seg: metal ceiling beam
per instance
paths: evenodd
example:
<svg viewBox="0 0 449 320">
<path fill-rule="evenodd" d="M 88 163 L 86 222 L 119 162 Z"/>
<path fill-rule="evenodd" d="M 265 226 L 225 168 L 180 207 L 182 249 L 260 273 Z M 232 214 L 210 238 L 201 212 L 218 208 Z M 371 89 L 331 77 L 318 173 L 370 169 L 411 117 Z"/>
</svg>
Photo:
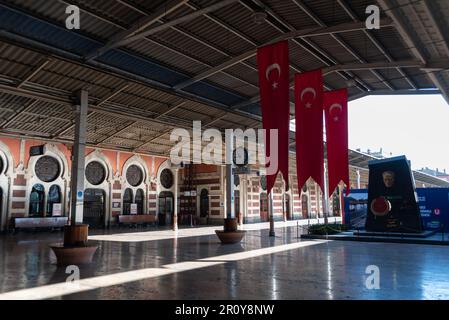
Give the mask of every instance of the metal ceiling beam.
<svg viewBox="0 0 449 320">
<path fill-rule="evenodd" d="M 187 103 L 186 101 L 182 101 L 182 102 L 178 104 L 173 106 L 169 106 L 169 108 L 165 111 L 161 113 L 153 119 L 159 119 L 159 118 L 164 116 L 176 110 L 181 107 Z"/>
<path fill-rule="evenodd" d="M 426 13 L 429 17 L 431 21 L 434 26 L 438 36 L 442 41 L 445 51 L 447 57 L 449 57 L 449 44 L 446 35 L 447 35 L 448 29 L 446 25 L 443 26 L 440 22 L 441 20 L 436 18 L 435 13 L 436 10 L 435 5 L 435 0 L 430 1 L 428 0 L 424 0 L 421 2 L 424 8 Z"/>
<path fill-rule="evenodd" d="M 73 145 L 73 139 L 68 139 L 50 138 L 46 136 L 39 136 L 33 135 L 33 138 L 38 138 L 44 142 L 56 143 L 62 143 L 66 145 Z M 86 143 L 86 146 L 101 150 L 109 150 L 118 151 L 129 152 L 133 151 L 129 148 L 126 148 L 120 147 L 116 145 L 115 144 L 113 148 L 106 148 L 98 146 L 94 144 Z M 25 136 L 21 135 L 20 135 L 12 133 L 6 132 L 2 132 L 1 135 L 4 136 L 21 139 Z M 167 155 L 162 153 L 153 152 L 149 153 L 137 153 L 135 154 L 144 155 L 148 155 L 166 157 Z"/>
<path fill-rule="evenodd" d="M 394 60 L 392 56 L 388 53 L 386 49 L 375 37 L 369 30 L 365 29 L 363 29 L 363 31 L 368 38 L 377 48 L 390 62 L 394 62 Z M 348 5 L 344 0 L 337 0 L 338 3 L 343 9 L 351 18 L 355 22 L 360 21 L 356 14 Z M 397 70 L 405 79 L 410 85 L 413 89 L 419 89 L 416 85 L 404 71 L 400 68 L 396 68 Z"/>
<path fill-rule="evenodd" d="M 47 58 L 45 59 L 44 59 L 33 68 L 17 85 L 18 89 L 19 88 L 22 86 L 34 76 L 42 70 L 47 64 L 51 62 L 51 59 Z"/>
<path fill-rule="evenodd" d="M 110 100 L 125 90 L 131 86 L 129 85 L 131 84 L 127 83 L 126 84 L 122 86 L 119 88 L 113 90 L 111 94 L 105 97 L 96 104 L 98 106 L 99 106 Z"/>
<path fill-rule="evenodd" d="M 195 62 L 203 65 L 210 68 L 213 66 L 205 61 L 198 60 L 197 58 L 180 51 L 176 49 L 172 48 L 165 44 L 154 39 L 148 37 L 144 37 L 143 40 L 150 42 L 175 53 Z M 220 53 L 227 57 L 231 56 L 229 54 L 202 39 L 201 39 L 187 31 L 173 25 L 172 29 L 211 49 Z M 112 25 L 118 28 L 124 30 L 128 30 L 125 26 L 117 23 L 95 12 L 90 8 L 82 4 L 77 3 L 78 7 L 83 11 L 94 17 Z M 126 2 L 127 6 L 131 9 L 147 16 L 151 15 L 151 13 L 144 9 L 139 8 L 135 5 Z M 257 85 L 254 84 L 227 72 L 224 72 L 226 75 L 251 86 L 257 88 Z M 243 63 L 248 67 L 252 69 L 257 70 L 251 64 Z M 65 0 L 58 0 L 64 3 L 69 4 L 69 2 Z M 163 23 L 166 22 L 159 18 L 158 22 Z M 122 0 L 121 3 L 125 4 Z"/>
<path fill-rule="evenodd" d="M 260 45 L 255 41 L 232 26 L 213 16 L 205 13 L 204 17 L 210 20 L 228 31 L 233 33 L 242 39 L 254 46 L 257 47 Z M 231 57 L 231 55 L 207 43 L 201 43 L 218 52 L 223 54 L 227 57 Z M 179 28 L 172 28 L 175 30 L 182 33 L 187 36 L 195 40 L 199 40 L 197 37 L 185 32 L 184 30 L 179 30 Z M 238 62 L 253 70 L 257 72 L 258 70 L 250 64 L 244 61 Z M 303 70 L 296 66 L 291 63 L 290 66 L 295 72 L 302 72 Z M 174 86 L 175 90 L 179 90 L 185 87 L 182 82 Z M 195 10 L 199 10 L 199 7 L 190 3 L 186 5 Z M 325 84 L 327 89 L 331 89 L 331 85 Z M 230 74 L 222 70 L 220 71 L 224 73 L 228 75 Z M 253 86 L 258 88 L 258 86 L 254 85 Z M 213 66 L 208 66 L 211 68 Z"/>
<path fill-rule="evenodd" d="M 36 105 L 39 101 L 40 100 L 33 100 L 31 103 L 24 106 L 19 110 L 15 112 L 13 116 L 2 123 L 0 127 L 2 128 L 6 128 L 12 123 L 19 117 L 21 116 L 22 112 L 23 112 L 27 109 Z"/>
<path fill-rule="evenodd" d="M 223 0 L 219 2 L 192 13 L 173 20 L 167 22 L 163 24 L 142 32 L 136 34 L 116 43 L 116 47 L 123 46 L 140 39 L 147 36 L 151 35 L 164 30 L 171 27 L 190 21 L 203 15 L 203 14 L 212 12 L 220 9 L 226 6 L 230 5 L 239 1 L 240 0 Z"/>
<path fill-rule="evenodd" d="M 218 18 L 211 14 L 204 14 L 203 16 L 208 19 L 237 36 L 243 40 L 254 46 L 258 45 L 256 41 L 245 34 L 234 27 Z M 198 10 L 202 9 L 198 6 L 190 2 L 186 3 L 187 6 L 194 10 Z"/>
<path fill-rule="evenodd" d="M 101 99 L 95 99 L 92 95 L 89 107 L 90 112 L 88 117 L 98 113 L 121 118 L 126 120 L 135 121 L 146 123 L 150 126 L 154 125 L 155 123 L 167 126 L 171 129 L 176 126 L 190 130 L 191 128 L 191 120 L 185 119 L 188 123 L 188 125 L 183 125 L 179 123 L 170 123 L 166 121 L 163 121 L 124 111 L 127 109 L 125 105 L 118 105 L 122 107 L 122 111 L 111 109 L 116 104 L 110 104 L 110 102 L 105 102 L 103 107 L 95 104 L 95 100 L 99 101 Z M 64 97 L 56 96 L 51 93 L 45 93 L 43 89 L 39 87 L 37 91 L 28 88 L 30 84 L 28 84 L 22 88 L 17 88 L 11 85 L 0 84 L 0 92 L 4 92 L 10 94 L 37 99 L 39 101 L 44 101 L 48 102 L 73 107 L 73 101 L 69 92 Z M 54 134 L 52 135 L 59 138 L 69 130 L 70 130 L 73 125 L 71 122 L 71 124 L 59 131 L 58 135 Z M 202 126 L 204 127 L 210 125 L 210 123 L 218 120 L 216 117 L 209 122 Z M 218 118 L 223 119 L 224 115 L 232 114 L 232 112 L 227 112 L 219 116 Z M 241 125 L 232 121 L 226 120 L 227 121 L 237 125 Z"/>
<path fill-rule="evenodd" d="M 228 106 L 222 103 L 203 96 L 188 92 L 179 90 L 174 90 L 168 85 L 127 71 L 95 60 L 86 63 L 81 56 L 65 50 L 54 47 L 27 37 L 5 31 L 0 29 L 0 39 L 4 39 L 4 41 L 23 48 L 44 54 L 50 53 L 62 59 L 78 65 L 84 67 L 120 78 L 124 80 L 158 89 L 163 92 L 207 105 L 218 110 L 229 111 Z M 256 120 L 262 120 L 259 115 L 238 111 L 233 112 L 239 115 L 244 115 Z M 25 15 L 35 17 L 25 12 L 21 12 Z M 44 96 L 40 95 L 41 99 Z"/>
<path fill-rule="evenodd" d="M 359 30 L 366 27 L 364 23 L 345 23 L 326 28 L 319 27 L 309 28 L 301 30 L 295 30 L 281 35 L 259 46 L 264 46 L 285 40 L 297 38 L 303 38 L 309 36 L 316 36 L 333 33 L 349 32 L 352 31 Z M 255 56 L 257 52 L 257 47 L 233 57 L 217 66 L 197 75 L 186 81 L 178 84 L 174 86 L 175 89 L 179 89 L 190 85 L 213 75 L 243 61 Z M 391 19 L 387 19 L 382 21 L 382 25 L 386 26 L 391 24 Z"/>
<path fill-rule="evenodd" d="M 323 76 L 337 71 L 354 70 L 361 70 L 384 69 L 388 69 L 393 68 L 395 69 L 399 67 L 403 67 L 412 68 L 410 67 L 422 68 L 427 67 L 419 61 L 415 59 L 409 60 L 403 60 L 392 62 L 387 62 L 383 61 L 367 63 L 352 63 L 336 65 L 322 69 L 323 71 Z"/>
<path fill-rule="evenodd" d="M 134 84 L 138 84 L 162 91 L 162 92 L 210 106 L 212 108 L 224 111 L 229 111 L 229 106 L 202 96 L 184 91 L 178 91 L 172 90 L 169 86 L 145 77 L 134 74 L 122 69 L 118 68 L 96 61 L 92 61 L 86 64 L 82 62 L 82 58 L 78 55 L 38 42 L 28 38 L 0 30 L 0 39 L 3 38 L 7 42 L 17 46 L 21 46 L 22 48 L 36 52 L 49 54 L 47 53 L 50 52 L 61 59 L 95 71 L 110 75 L 130 82 Z M 243 115 L 255 120 L 261 121 L 261 116 L 241 111 L 235 111 L 234 114 L 239 115 Z M 41 94 L 40 92 L 37 92 L 29 97 L 33 98 L 35 94 L 45 101 L 46 97 L 45 94 Z M 63 102 L 66 98 L 62 98 Z"/>
<path fill-rule="evenodd" d="M 363 92 L 353 95 L 349 97 L 348 101 L 353 101 L 367 96 L 384 95 L 424 95 L 441 94 L 441 90 L 437 89 L 423 89 L 419 90 L 413 89 L 401 89 L 393 91 L 389 90 L 375 90 L 367 92 Z"/>
<path fill-rule="evenodd" d="M 172 129 L 171 128 L 166 130 L 161 133 L 159 133 L 155 136 L 149 140 L 144 142 L 144 143 L 139 144 L 138 146 L 134 147 L 133 152 L 138 150 L 146 145 L 151 143 L 172 131 Z"/>
<path fill-rule="evenodd" d="M 424 53 L 419 41 L 412 35 L 410 30 L 407 26 L 403 18 L 399 13 L 400 8 L 395 8 L 393 7 L 397 4 L 396 1 L 392 4 L 392 0 L 377 0 L 379 4 L 382 8 L 392 19 L 396 25 L 396 29 L 399 33 L 413 54 L 424 64 L 426 64 L 426 56 Z M 446 89 L 443 83 L 436 74 L 432 73 L 428 73 L 429 77 L 440 90 L 447 103 L 449 104 L 449 92 L 444 89 Z M 392 7 L 394 8 L 390 8 L 390 4 Z"/>
<path fill-rule="evenodd" d="M 96 105 L 93 97 L 90 97 L 89 111 L 90 109 L 94 113 L 100 113 L 112 116 L 120 117 L 129 120 L 134 121 L 138 120 L 152 125 L 156 124 L 174 126 L 172 125 L 179 125 L 175 123 L 170 123 L 143 116 L 139 114 L 130 113 L 125 110 L 130 109 L 126 105 L 116 104 L 118 103 L 110 104 L 110 102 L 106 102 L 101 106 Z M 16 88 L 13 86 L 4 84 L 0 84 L 0 92 L 3 92 L 19 96 L 31 98 L 38 100 L 73 107 L 74 103 L 70 92 L 65 96 L 59 96 L 49 92 L 45 93 L 42 89 L 38 90 L 31 88 L 27 85 L 21 88 Z M 119 105 L 123 111 L 120 111 L 110 108 Z"/>
<path fill-rule="evenodd" d="M 336 41 L 361 63 L 367 63 L 368 61 L 358 54 L 342 37 L 337 34 L 331 34 L 330 36 Z M 327 27 L 323 20 L 316 15 L 309 7 L 299 0 L 292 0 L 295 5 L 296 5 L 313 20 L 319 25 L 323 27 Z M 394 90 L 394 88 L 381 74 L 374 70 L 370 71 L 385 85 L 392 90 Z"/>
<path fill-rule="evenodd" d="M 185 4 L 189 0 L 171 0 L 165 2 L 157 8 L 154 11 L 151 15 L 146 15 L 138 20 L 128 29 L 118 33 L 113 36 L 104 46 L 89 53 L 85 57 L 87 61 L 94 59 L 102 55 L 111 49 L 120 46 L 120 42 L 139 33 L 141 31 L 158 21 L 160 19 L 174 11 Z"/>
<path fill-rule="evenodd" d="M 327 66 L 334 64 L 339 64 L 339 62 L 332 57 L 315 43 L 309 39 L 304 36 L 301 40 L 305 42 L 305 45 L 296 39 L 291 40 L 300 46 L 322 62 Z M 288 30 L 294 30 L 294 27 L 289 24 L 266 5 L 262 1 L 258 0 L 252 0 L 258 7 L 264 10 L 284 28 Z M 360 91 L 371 90 L 371 89 L 365 82 L 353 74 L 348 73 L 349 77 L 342 72 L 337 73 L 345 80 L 354 79 L 358 83 L 356 86 Z M 268 18 L 267 20 L 268 23 L 281 32 L 286 32 L 277 25 L 272 23 Z M 244 5 L 250 10 L 255 11 L 251 7 Z"/>
<path fill-rule="evenodd" d="M 126 124 L 120 129 L 112 134 L 109 135 L 97 142 L 96 145 L 99 145 L 107 140 L 116 136 L 128 130 L 135 125 L 139 123 L 139 121 L 134 121 Z"/>
<path fill-rule="evenodd" d="M 121 87 L 115 90 L 109 95 L 105 97 L 96 104 L 96 106 L 100 106 L 108 101 L 120 93 L 124 90 L 129 87 L 129 82 Z M 63 135 L 73 127 L 74 127 L 75 123 L 73 121 L 73 123 L 59 132 L 58 132 L 57 136 Z M 88 116 L 89 117 L 93 112 L 91 113 L 89 113 Z"/>
</svg>

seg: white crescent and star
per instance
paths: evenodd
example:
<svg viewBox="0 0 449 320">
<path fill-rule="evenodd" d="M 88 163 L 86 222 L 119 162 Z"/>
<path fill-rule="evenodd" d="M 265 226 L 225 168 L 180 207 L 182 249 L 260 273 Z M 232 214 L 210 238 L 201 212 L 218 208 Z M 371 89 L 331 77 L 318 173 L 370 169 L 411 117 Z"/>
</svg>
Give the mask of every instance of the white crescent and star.
<svg viewBox="0 0 449 320">
<path fill-rule="evenodd" d="M 316 92 L 314 88 L 310 87 L 306 87 L 306 88 L 302 90 L 300 97 L 300 100 L 303 101 L 304 95 L 307 93 L 312 93 L 313 97 L 312 100 L 315 100 L 316 96 Z M 309 102 L 308 101 L 305 105 L 307 109 L 310 109 L 312 106 L 313 105 Z"/>
<path fill-rule="evenodd" d="M 274 63 L 274 64 L 269 65 L 266 70 L 265 77 L 266 75 L 266 80 L 269 81 L 269 76 L 272 71 L 277 70 L 278 74 L 277 80 L 278 79 L 279 79 L 281 75 L 281 69 L 279 64 L 278 63 Z M 274 81 L 272 84 L 273 89 L 277 89 L 278 87 L 278 82 Z"/>
<path fill-rule="evenodd" d="M 338 121 L 339 119 L 339 118 L 338 113 L 339 115 L 341 113 L 343 109 L 341 104 L 337 103 L 335 103 L 331 105 L 329 109 L 329 114 L 332 115 L 333 108 L 334 109 L 338 109 L 339 111 L 333 118 L 334 121 Z"/>
</svg>

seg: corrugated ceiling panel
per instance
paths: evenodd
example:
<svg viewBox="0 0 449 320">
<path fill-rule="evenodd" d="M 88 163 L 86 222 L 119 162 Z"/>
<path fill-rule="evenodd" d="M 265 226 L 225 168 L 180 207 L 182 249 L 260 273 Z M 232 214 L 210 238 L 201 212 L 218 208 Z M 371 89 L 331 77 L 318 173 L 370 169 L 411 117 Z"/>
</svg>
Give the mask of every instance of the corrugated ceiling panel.
<svg viewBox="0 0 449 320">
<path fill-rule="evenodd" d="M 236 55 L 242 53 L 255 47 L 230 31 L 224 28 L 218 24 L 204 17 L 201 17 L 183 24 L 182 23 L 182 28 L 209 42 L 209 43 L 223 51 L 232 55 Z"/>
<path fill-rule="evenodd" d="M 151 37 L 157 40 L 174 48 L 179 51 L 196 58 L 200 60 L 204 59 L 204 57 L 207 57 L 207 61 L 212 64 L 217 64 L 221 62 L 226 59 L 226 55 L 224 55 L 216 50 L 209 48 L 211 47 L 206 46 L 198 41 L 192 39 L 179 32 L 172 29 L 167 29 L 163 31 L 156 34 Z"/>
<path fill-rule="evenodd" d="M 379 41 L 384 47 L 388 48 L 388 51 L 393 58 L 393 59 L 398 60 L 413 59 L 415 58 L 411 53 L 407 46 L 398 33 L 394 28 L 390 27 L 385 27 L 378 30 L 373 30 L 371 31 L 376 37 Z"/>
<path fill-rule="evenodd" d="M 217 85 L 236 91 L 239 93 L 248 97 L 251 97 L 259 91 L 258 89 L 259 88 L 242 81 L 223 73 L 217 73 L 208 78 L 207 80 L 212 82 Z"/>
<path fill-rule="evenodd" d="M 339 43 L 331 37 L 327 35 L 317 36 L 309 38 L 316 46 L 317 44 L 319 48 L 326 53 L 326 55 L 341 63 L 347 63 L 354 62 L 355 58 Z"/>
<path fill-rule="evenodd" d="M 163 45 L 154 40 L 144 40 L 140 41 L 136 41 L 126 47 L 137 53 L 154 59 L 166 65 L 185 73 L 195 74 L 200 72 L 209 67 L 196 57 L 191 57 L 188 55 L 180 53 L 176 48 L 172 50 L 172 46 L 167 44 Z"/>
<path fill-rule="evenodd" d="M 266 42 L 271 40 L 275 37 L 280 35 L 281 33 L 267 23 L 256 24 L 252 16 L 253 12 L 244 6 L 240 4 L 231 5 L 224 8 L 214 13 L 218 18 L 231 25 L 238 29 L 250 37 L 255 40 L 260 44 L 266 43 Z"/>
<path fill-rule="evenodd" d="M 388 61 L 383 54 L 374 44 L 363 31 L 356 31 L 352 32 L 341 33 L 339 36 L 357 53 L 369 62 L 376 61 L 376 62 L 381 61 Z M 350 55 L 354 62 L 360 62 L 352 55 Z"/>
<path fill-rule="evenodd" d="M 303 29 L 316 26 L 316 22 L 312 19 L 292 1 L 269 1 L 269 7 L 284 20 L 296 29 Z"/>
<path fill-rule="evenodd" d="M 351 19 L 343 9 L 343 8 L 339 6 L 337 1 L 321 0 L 304 0 L 303 2 L 310 8 L 313 13 L 320 17 L 323 22 L 328 25 L 333 25 L 352 21 Z"/>
</svg>

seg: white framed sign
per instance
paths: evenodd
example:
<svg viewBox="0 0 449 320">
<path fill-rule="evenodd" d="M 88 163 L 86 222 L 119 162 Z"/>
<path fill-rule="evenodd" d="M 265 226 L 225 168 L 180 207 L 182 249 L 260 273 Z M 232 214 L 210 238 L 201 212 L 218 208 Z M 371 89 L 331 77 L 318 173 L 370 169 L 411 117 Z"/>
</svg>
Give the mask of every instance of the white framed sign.
<svg viewBox="0 0 449 320">
<path fill-rule="evenodd" d="M 133 203 L 132 205 L 131 203 L 130 210 L 130 214 L 133 215 L 137 215 L 137 204 Z"/>
<path fill-rule="evenodd" d="M 62 204 L 60 203 L 53 203 L 52 214 L 54 216 L 61 216 L 62 214 Z"/>
</svg>

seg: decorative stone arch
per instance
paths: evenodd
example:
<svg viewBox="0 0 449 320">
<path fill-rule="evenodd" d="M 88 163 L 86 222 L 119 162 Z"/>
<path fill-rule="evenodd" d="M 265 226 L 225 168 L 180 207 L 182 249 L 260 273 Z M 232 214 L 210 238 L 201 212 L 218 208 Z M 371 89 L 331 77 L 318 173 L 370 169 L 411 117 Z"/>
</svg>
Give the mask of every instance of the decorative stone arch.
<svg viewBox="0 0 449 320">
<path fill-rule="evenodd" d="M 126 189 L 131 189 L 133 193 L 133 198 L 132 203 L 135 203 L 136 194 L 138 189 L 142 189 L 144 193 L 144 199 L 143 210 L 142 214 L 147 214 L 149 210 L 148 205 L 148 197 L 150 185 L 150 176 L 146 161 L 138 155 L 134 155 L 127 160 L 124 165 L 122 169 L 121 180 L 122 190 L 121 195 L 122 193 L 122 209 L 123 207 L 123 196 Z M 129 183 L 127 179 L 127 172 L 129 168 L 134 165 L 141 169 L 143 175 L 141 183 L 138 185 L 134 186 Z"/>
<path fill-rule="evenodd" d="M 101 152 L 101 151 L 97 149 L 86 156 L 85 163 L 85 169 L 91 162 L 97 162 L 102 165 L 102 166 L 105 171 L 105 179 L 99 184 L 93 184 L 88 181 L 87 177 L 85 177 L 84 184 L 84 189 L 102 189 L 105 193 L 105 216 L 104 218 L 106 226 L 112 218 L 112 182 L 114 178 L 112 166 L 108 157 Z"/>
<path fill-rule="evenodd" d="M 54 185 L 58 185 L 61 193 L 62 213 L 63 216 L 68 216 L 69 210 L 69 199 L 68 195 L 70 182 L 70 169 L 68 161 L 65 155 L 56 145 L 48 143 L 49 144 L 45 144 L 43 155 L 30 157 L 25 172 L 25 176 L 27 180 L 26 201 L 25 209 L 26 211 L 26 216 L 29 214 L 30 196 L 32 189 L 35 184 L 40 184 L 44 186 L 45 193 L 46 195 L 44 201 L 44 207 L 46 207 L 49 189 Z M 37 161 L 44 156 L 49 156 L 57 160 L 59 165 L 60 171 L 56 179 L 51 182 L 45 182 L 39 179 L 36 173 L 35 168 Z"/>
<path fill-rule="evenodd" d="M 7 225 L 7 221 L 9 221 L 9 204 L 11 196 L 11 186 L 10 188 L 12 182 L 14 169 L 13 164 L 13 159 L 10 151 L 7 145 L 0 141 L 0 159 L 3 165 L 0 169 L 0 187 L 2 191 L 0 200 L 1 204 L 0 211 L 0 231 L 6 230 Z"/>
</svg>

